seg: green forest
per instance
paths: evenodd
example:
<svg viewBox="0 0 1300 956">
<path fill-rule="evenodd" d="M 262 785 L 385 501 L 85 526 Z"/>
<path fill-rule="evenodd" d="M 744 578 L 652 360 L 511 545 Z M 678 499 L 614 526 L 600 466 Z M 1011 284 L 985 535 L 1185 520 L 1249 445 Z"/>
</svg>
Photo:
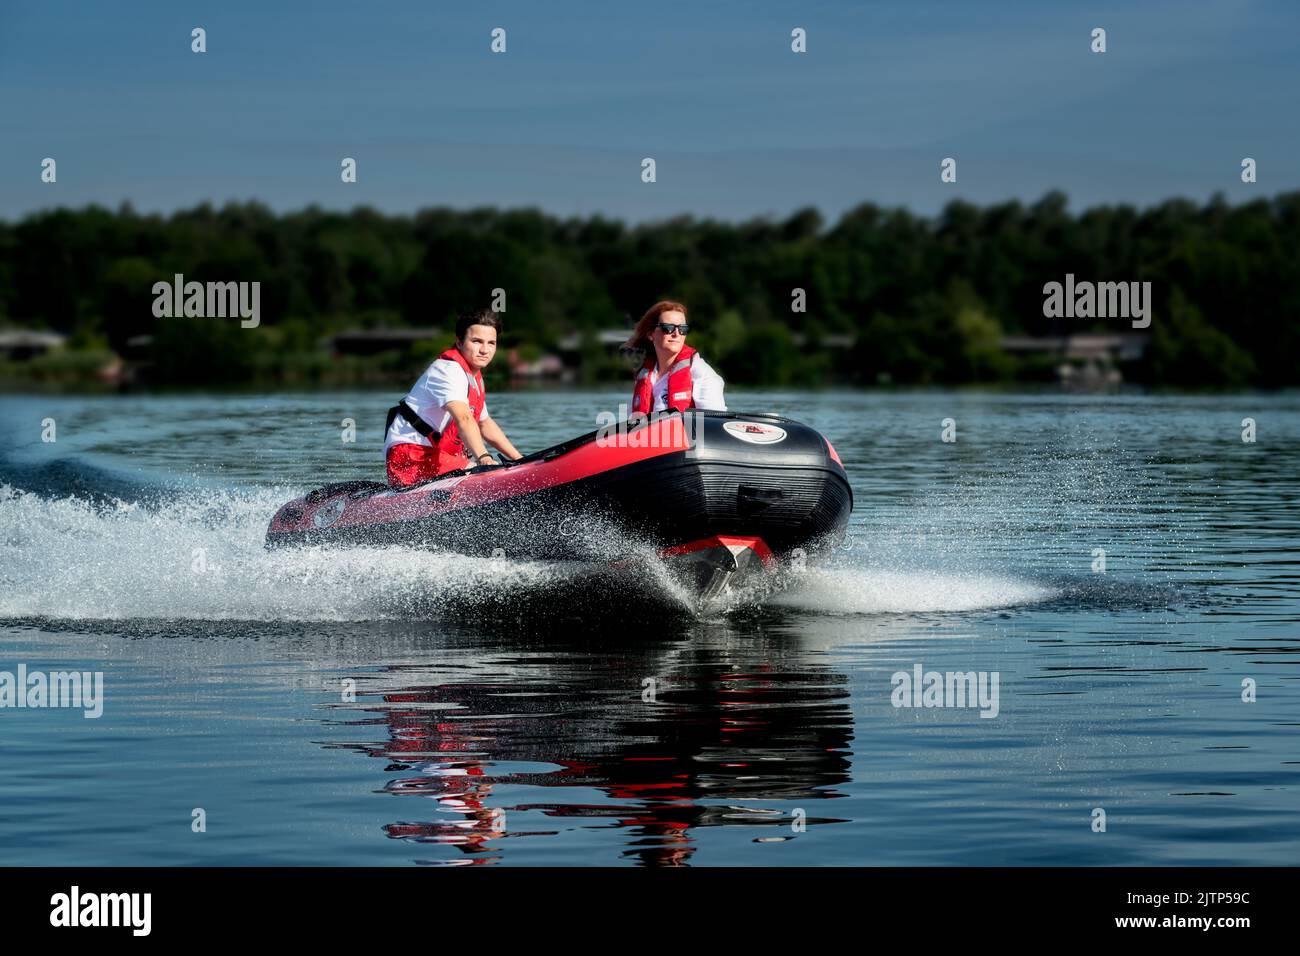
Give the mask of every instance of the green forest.
<svg viewBox="0 0 1300 956">
<path fill-rule="evenodd" d="M 1057 358 L 1005 349 L 1006 336 L 1065 336 L 1084 332 L 1133 333 L 1127 320 L 1046 318 L 1043 286 L 1071 274 L 1082 280 L 1152 283 L 1152 319 L 1141 358 L 1124 369 L 1125 381 L 1193 387 L 1278 387 L 1300 383 L 1300 192 L 1242 204 L 1172 200 L 1144 209 L 1115 204 L 1071 213 L 1066 196 L 1055 191 L 1034 202 L 979 206 L 954 201 L 934 218 L 863 203 L 830 224 L 815 210 L 737 223 L 681 218 L 634 226 L 603 218 L 560 218 L 534 210 L 430 209 L 399 217 L 365 209 L 277 214 L 257 203 L 203 206 L 165 216 L 99 208 L 46 210 L 0 226 L 0 330 L 47 330 L 67 336 L 64 346 L 33 357 L 0 359 L 0 380 L 73 384 L 118 355 L 147 368 L 146 384 L 288 386 L 409 382 L 435 351 L 428 343 L 370 356 L 336 356 L 324 343 L 339 330 L 451 326 L 457 312 L 489 306 L 493 288 L 506 291 L 504 346 L 529 359 L 553 352 L 566 337 L 584 342 L 573 367 L 577 382 L 627 377 L 627 363 L 595 343 L 597 331 L 625 328 L 658 298 L 680 299 L 690 308 L 691 341 L 732 383 L 773 385 L 943 384 L 1051 380 Z M 154 317 L 152 286 L 178 273 L 188 281 L 261 282 L 261 325 L 245 330 L 237 319 Z M 794 289 L 804 289 L 805 311 L 794 311 Z"/>
</svg>

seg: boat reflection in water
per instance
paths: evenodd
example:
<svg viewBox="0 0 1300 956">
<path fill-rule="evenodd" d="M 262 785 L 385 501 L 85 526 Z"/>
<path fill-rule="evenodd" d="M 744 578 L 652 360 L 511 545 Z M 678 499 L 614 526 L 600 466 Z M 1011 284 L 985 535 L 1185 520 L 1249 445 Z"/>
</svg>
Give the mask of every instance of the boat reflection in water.
<svg viewBox="0 0 1300 956">
<path fill-rule="evenodd" d="M 847 676 L 824 666 L 810 666 L 789 636 L 746 635 L 730 626 L 694 624 L 673 641 L 623 634 L 600 650 L 587 638 L 580 647 L 553 636 L 478 645 L 471 656 L 463 645 L 439 664 L 397 663 L 358 682 L 356 708 L 381 717 L 365 721 L 386 727 L 387 741 L 351 746 L 388 762 L 385 793 L 432 798 L 435 814 L 404 806 L 399 820 L 384 827 L 388 837 L 458 850 L 421 863 L 499 863 L 520 839 L 594 828 L 579 862 L 613 864 L 606 829 L 626 829 L 620 853 L 645 865 L 680 865 L 690 860 L 697 847 L 693 829 L 714 826 L 760 827 L 755 840 L 790 840 L 806 827 L 838 821 L 810 804 L 845 795 L 836 789 L 849 780 L 850 706 Z M 555 799 L 519 798 L 522 791 L 554 790 Z"/>
</svg>

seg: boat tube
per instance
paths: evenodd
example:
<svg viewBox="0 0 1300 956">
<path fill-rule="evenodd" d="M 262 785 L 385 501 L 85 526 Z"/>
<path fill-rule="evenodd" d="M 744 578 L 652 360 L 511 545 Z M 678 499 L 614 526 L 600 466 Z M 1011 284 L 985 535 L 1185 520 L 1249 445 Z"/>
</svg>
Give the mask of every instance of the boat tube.
<svg viewBox="0 0 1300 956">
<path fill-rule="evenodd" d="M 405 545 L 508 558 L 619 561 L 601 548 L 602 541 L 647 543 L 706 595 L 717 592 L 740 572 L 772 568 L 782 558 L 806 556 L 839 543 L 852 507 L 852 494 L 843 464 L 831 444 L 813 428 L 776 415 L 694 411 L 670 412 L 607 427 L 506 464 L 453 472 L 408 488 L 393 488 L 376 481 L 353 481 L 327 485 L 282 506 L 269 523 L 266 547 L 305 545 Z"/>
</svg>

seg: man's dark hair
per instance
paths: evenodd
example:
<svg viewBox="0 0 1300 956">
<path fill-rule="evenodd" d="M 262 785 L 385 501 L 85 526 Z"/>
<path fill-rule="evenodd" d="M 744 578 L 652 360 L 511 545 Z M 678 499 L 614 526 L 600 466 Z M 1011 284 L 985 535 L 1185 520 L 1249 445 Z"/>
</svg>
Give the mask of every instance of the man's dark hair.
<svg viewBox="0 0 1300 956">
<path fill-rule="evenodd" d="M 470 327 L 474 325 L 482 325 L 496 329 L 500 335 L 502 328 L 501 315 L 491 310 L 479 310 L 460 314 L 457 320 L 455 328 L 455 336 L 458 341 L 463 341 Z"/>
</svg>

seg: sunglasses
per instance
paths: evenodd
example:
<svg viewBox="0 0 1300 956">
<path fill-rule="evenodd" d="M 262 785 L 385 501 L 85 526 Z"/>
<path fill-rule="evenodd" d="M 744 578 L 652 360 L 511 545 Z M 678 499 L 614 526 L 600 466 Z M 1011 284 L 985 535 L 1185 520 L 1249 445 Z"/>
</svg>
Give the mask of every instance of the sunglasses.
<svg viewBox="0 0 1300 956">
<path fill-rule="evenodd" d="M 683 336 L 689 333 L 690 327 L 687 323 L 678 324 L 666 323 L 661 322 L 657 324 L 658 329 L 665 335 L 671 335 L 676 332 L 680 332 Z"/>
</svg>

